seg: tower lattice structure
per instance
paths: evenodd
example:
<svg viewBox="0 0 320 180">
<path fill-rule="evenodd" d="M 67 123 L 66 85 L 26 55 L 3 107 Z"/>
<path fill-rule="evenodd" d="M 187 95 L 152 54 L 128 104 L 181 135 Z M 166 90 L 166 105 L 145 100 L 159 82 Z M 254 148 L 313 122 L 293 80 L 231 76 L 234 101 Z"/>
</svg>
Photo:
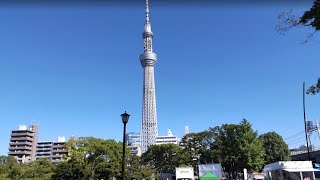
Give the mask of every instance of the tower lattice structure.
<svg viewBox="0 0 320 180">
<path fill-rule="evenodd" d="M 149 19 L 149 7 L 148 0 L 146 0 L 146 9 L 145 16 L 146 14 L 146 19 L 144 27 L 144 31 L 142 35 L 144 43 L 144 52 L 140 56 L 140 61 L 142 66 L 144 70 L 143 93 L 142 119 L 142 123 L 141 140 L 142 153 L 146 151 L 150 145 L 156 144 L 156 139 L 158 135 L 157 121 L 156 102 L 155 89 L 154 70 L 154 66 L 157 61 L 157 54 L 153 53 L 152 46 L 152 42 L 153 34 L 151 30 L 151 25 Z"/>
</svg>

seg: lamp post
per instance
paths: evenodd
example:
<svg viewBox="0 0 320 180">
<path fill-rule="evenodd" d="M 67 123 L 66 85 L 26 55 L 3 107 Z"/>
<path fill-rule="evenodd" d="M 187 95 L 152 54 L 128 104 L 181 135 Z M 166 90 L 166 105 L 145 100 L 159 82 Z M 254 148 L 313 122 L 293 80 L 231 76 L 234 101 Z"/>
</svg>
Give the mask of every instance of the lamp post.
<svg viewBox="0 0 320 180">
<path fill-rule="evenodd" d="M 124 174 L 125 158 L 125 141 L 126 129 L 126 125 L 128 121 L 130 115 L 126 113 L 126 110 L 125 113 L 121 114 L 122 121 L 124 125 L 123 136 L 123 149 L 122 156 L 123 154 L 122 159 L 122 180 L 126 179 L 125 178 L 124 176 L 125 172 Z"/>
</svg>

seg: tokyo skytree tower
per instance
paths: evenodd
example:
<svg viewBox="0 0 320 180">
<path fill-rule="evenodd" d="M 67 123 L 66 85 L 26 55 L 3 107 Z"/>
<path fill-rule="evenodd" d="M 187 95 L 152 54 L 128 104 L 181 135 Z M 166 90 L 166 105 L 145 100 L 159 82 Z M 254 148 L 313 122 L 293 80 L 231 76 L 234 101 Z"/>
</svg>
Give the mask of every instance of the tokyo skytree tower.
<svg viewBox="0 0 320 180">
<path fill-rule="evenodd" d="M 149 146 L 156 143 L 156 139 L 158 135 L 157 121 L 156 104 L 155 88 L 154 71 L 154 66 L 157 60 L 157 54 L 153 53 L 152 46 L 152 42 L 153 34 L 151 30 L 151 25 L 149 21 L 149 7 L 148 0 L 146 0 L 146 9 L 145 16 L 146 14 L 146 19 L 144 27 L 144 31 L 142 35 L 144 43 L 144 52 L 140 56 L 140 61 L 142 66 L 144 70 L 143 93 L 142 119 L 142 123 L 141 142 L 142 153 L 146 152 Z"/>
</svg>

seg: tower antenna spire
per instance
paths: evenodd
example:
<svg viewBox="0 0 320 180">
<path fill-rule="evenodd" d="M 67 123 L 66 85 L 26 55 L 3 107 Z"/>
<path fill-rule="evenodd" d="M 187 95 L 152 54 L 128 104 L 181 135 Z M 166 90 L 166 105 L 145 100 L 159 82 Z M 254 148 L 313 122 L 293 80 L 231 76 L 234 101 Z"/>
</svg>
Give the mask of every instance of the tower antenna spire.
<svg viewBox="0 0 320 180">
<path fill-rule="evenodd" d="M 149 5 L 148 0 L 146 0 L 146 23 L 149 23 Z"/>
</svg>

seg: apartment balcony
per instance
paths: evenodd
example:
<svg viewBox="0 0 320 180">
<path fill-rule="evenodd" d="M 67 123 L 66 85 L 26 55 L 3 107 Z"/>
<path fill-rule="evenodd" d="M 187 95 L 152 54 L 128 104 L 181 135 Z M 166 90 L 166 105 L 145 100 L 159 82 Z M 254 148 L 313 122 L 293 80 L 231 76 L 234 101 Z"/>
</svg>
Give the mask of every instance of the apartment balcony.
<svg viewBox="0 0 320 180">
<path fill-rule="evenodd" d="M 51 156 L 50 155 L 48 156 L 40 156 L 36 155 L 36 159 L 45 158 L 51 160 Z"/>
<path fill-rule="evenodd" d="M 10 136 L 13 137 L 29 136 L 32 137 L 34 136 L 34 133 L 24 132 L 20 132 L 18 133 L 11 133 Z"/>
<path fill-rule="evenodd" d="M 51 147 L 54 148 L 65 148 L 65 144 L 56 144 L 58 145 L 55 144 Z"/>
<path fill-rule="evenodd" d="M 47 145 L 43 146 L 45 145 L 39 145 L 39 144 L 35 146 L 38 148 L 46 148 L 44 149 L 48 148 L 52 148 L 52 146 Z"/>
<path fill-rule="evenodd" d="M 67 153 L 69 152 L 65 149 L 56 149 L 51 151 L 53 152 L 51 153 L 64 153 L 62 154 Z"/>
<path fill-rule="evenodd" d="M 38 146 L 36 147 L 37 151 L 51 151 L 53 149 L 50 147 L 45 147 L 47 148 L 39 147 Z"/>
<path fill-rule="evenodd" d="M 33 153 L 30 151 L 12 151 L 8 152 L 8 155 L 30 155 Z"/>
<path fill-rule="evenodd" d="M 43 154 L 51 154 L 51 151 L 37 151 L 36 154 L 42 155 Z"/>
<path fill-rule="evenodd" d="M 36 154 L 36 159 L 41 158 L 51 158 L 51 154 L 40 155 Z"/>
<path fill-rule="evenodd" d="M 52 142 L 38 142 L 38 145 L 41 146 L 51 146 L 52 144 Z"/>
<path fill-rule="evenodd" d="M 59 159 L 63 158 L 63 154 L 58 154 L 60 155 L 54 154 L 51 155 L 52 159 L 54 158 Z"/>
<path fill-rule="evenodd" d="M 30 150 L 31 152 L 32 148 L 33 147 L 25 146 L 16 146 L 18 147 L 14 146 L 10 146 L 9 149 L 9 151 L 16 150 Z"/>
<path fill-rule="evenodd" d="M 34 131 L 30 130 L 12 130 L 11 133 L 15 133 L 13 134 L 20 133 L 34 133 Z"/>
<path fill-rule="evenodd" d="M 36 156 L 41 157 L 51 156 L 51 152 L 47 153 L 36 153 Z"/>
<path fill-rule="evenodd" d="M 51 162 L 55 164 L 56 163 L 58 163 L 64 160 L 65 159 L 58 158 L 60 159 L 52 159 Z"/>
<path fill-rule="evenodd" d="M 34 141 L 34 139 L 30 137 L 26 137 L 28 136 L 24 137 L 12 137 L 11 136 L 10 141 Z"/>
<path fill-rule="evenodd" d="M 23 141 L 25 142 L 10 142 L 9 145 L 12 146 L 26 145 L 31 146 L 33 145 L 33 143 L 28 141 Z"/>
</svg>

